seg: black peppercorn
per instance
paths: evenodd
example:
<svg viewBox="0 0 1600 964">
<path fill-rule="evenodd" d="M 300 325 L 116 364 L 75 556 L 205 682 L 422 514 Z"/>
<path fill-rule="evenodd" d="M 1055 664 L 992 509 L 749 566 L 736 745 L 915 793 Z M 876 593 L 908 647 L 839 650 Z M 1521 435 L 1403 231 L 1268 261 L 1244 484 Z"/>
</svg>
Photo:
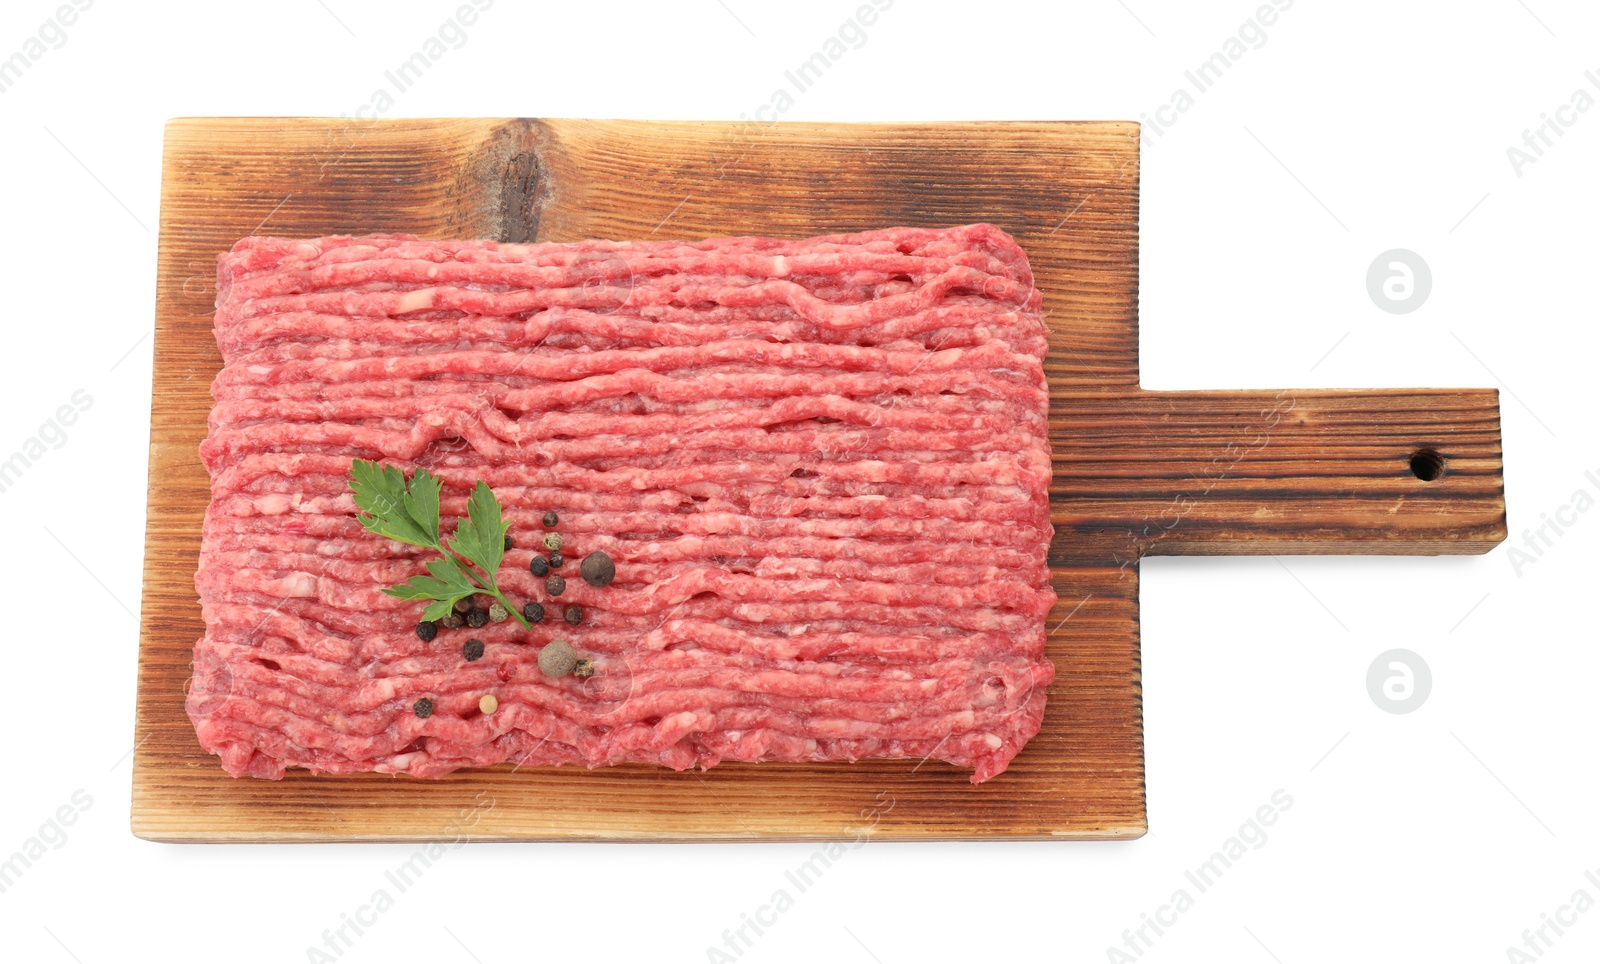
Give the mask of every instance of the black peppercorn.
<svg viewBox="0 0 1600 964">
<path fill-rule="evenodd" d="M 559 516 L 553 511 L 547 511 L 542 518 L 543 525 L 547 528 L 554 528 L 559 522 Z"/>
<path fill-rule="evenodd" d="M 513 547 L 513 541 L 508 532 L 504 538 L 503 548 L 510 551 Z"/>
<path fill-rule="evenodd" d="M 472 608 L 473 604 L 472 597 L 469 596 L 458 599 L 453 605 L 453 610 L 457 613 L 463 614 Z"/>
<path fill-rule="evenodd" d="M 522 610 L 524 618 L 530 623 L 535 624 L 540 622 L 544 619 L 545 613 L 544 607 L 540 604 L 535 602 L 530 602 L 525 605 Z"/>
<path fill-rule="evenodd" d="M 573 604 L 565 606 L 564 615 L 564 619 L 568 624 L 576 626 L 582 622 L 584 614 L 581 606 Z"/>
<path fill-rule="evenodd" d="M 466 624 L 472 628 L 480 628 L 486 625 L 489 621 L 489 615 L 486 609 L 479 607 L 474 607 L 469 609 L 466 615 Z"/>
<path fill-rule="evenodd" d="M 580 563 L 580 571 L 585 581 L 592 586 L 599 587 L 605 587 L 613 581 L 615 576 L 615 566 L 613 561 L 604 551 L 589 552 Z"/>
<path fill-rule="evenodd" d="M 432 715 L 434 711 L 434 703 L 430 698 L 424 697 L 417 700 L 413 706 L 413 710 L 416 716 L 424 719 Z"/>
<path fill-rule="evenodd" d="M 530 572 L 537 577 L 542 577 L 548 574 L 550 568 L 549 563 L 544 557 L 538 555 L 534 555 L 529 564 Z"/>
<path fill-rule="evenodd" d="M 550 552 L 549 561 L 550 568 L 560 568 L 564 563 L 564 556 L 559 550 Z"/>
<path fill-rule="evenodd" d="M 416 629 L 417 636 L 424 642 L 430 642 L 436 637 L 438 628 L 436 623 L 432 621 L 422 621 L 417 624 Z"/>
<path fill-rule="evenodd" d="M 564 591 L 566 584 L 564 578 L 557 574 L 552 574 L 546 581 L 546 588 L 548 593 L 553 597 L 560 596 Z"/>
<path fill-rule="evenodd" d="M 458 629 L 465 625 L 465 618 L 460 612 L 451 612 L 440 621 L 441 625 L 447 629 Z"/>
<path fill-rule="evenodd" d="M 474 638 L 468 640 L 463 647 L 463 656 L 468 661 L 475 661 L 482 658 L 485 652 L 485 645 L 481 640 Z"/>
</svg>

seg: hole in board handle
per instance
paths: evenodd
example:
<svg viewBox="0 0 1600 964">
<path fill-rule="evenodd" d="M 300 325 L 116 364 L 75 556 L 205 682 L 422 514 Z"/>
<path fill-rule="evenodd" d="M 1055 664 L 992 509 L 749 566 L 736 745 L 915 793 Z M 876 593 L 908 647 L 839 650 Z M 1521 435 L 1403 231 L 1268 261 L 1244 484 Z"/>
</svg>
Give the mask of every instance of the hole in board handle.
<svg viewBox="0 0 1600 964">
<path fill-rule="evenodd" d="M 1425 447 L 1414 452 L 1409 459 L 1409 466 L 1412 473 L 1415 477 L 1425 482 L 1435 481 L 1443 475 L 1445 466 L 1445 458 L 1435 449 Z"/>
</svg>

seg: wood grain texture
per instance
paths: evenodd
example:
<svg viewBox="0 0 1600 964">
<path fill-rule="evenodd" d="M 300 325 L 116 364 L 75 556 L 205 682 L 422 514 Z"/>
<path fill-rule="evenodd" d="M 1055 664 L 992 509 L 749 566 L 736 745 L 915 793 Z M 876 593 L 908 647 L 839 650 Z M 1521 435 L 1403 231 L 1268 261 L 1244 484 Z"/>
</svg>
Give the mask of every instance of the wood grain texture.
<svg viewBox="0 0 1600 964">
<path fill-rule="evenodd" d="M 198 119 L 168 125 L 163 184 L 148 515 L 133 797 L 133 831 L 153 840 L 698 839 L 927 838 L 1135 838 L 1146 830 L 1138 628 L 1138 557 L 1150 553 L 1347 552 L 1414 553 L 1483 552 L 1505 536 L 1497 394 L 1486 390 L 1144 392 L 1137 385 L 1138 126 L 1130 123 L 999 123 L 920 125 L 784 125 L 511 120 Z M 1013 234 L 1030 256 L 1048 313 L 1054 459 L 1052 572 L 1059 599 L 1047 648 L 1058 669 L 1042 731 L 1004 775 L 978 787 L 946 764 L 872 760 L 853 765 L 727 764 L 699 774 L 636 766 L 594 770 L 489 768 L 431 781 L 381 776 L 232 780 L 199 747 L 182 707 L 192 645 L 203 629 L 192 582 L 209 484 L 197 456 L 220 360 L 211 332 L 215 255 L 252 232 L 299 236 L 374 232 L 547 241 L 761 234 L 794 237 L 898 225 L 937 226 L 989 220 Z M 1444 458 L 1443 476 L 1426 483 L 1408 465 L 1420 448 Z"/>
</svg>

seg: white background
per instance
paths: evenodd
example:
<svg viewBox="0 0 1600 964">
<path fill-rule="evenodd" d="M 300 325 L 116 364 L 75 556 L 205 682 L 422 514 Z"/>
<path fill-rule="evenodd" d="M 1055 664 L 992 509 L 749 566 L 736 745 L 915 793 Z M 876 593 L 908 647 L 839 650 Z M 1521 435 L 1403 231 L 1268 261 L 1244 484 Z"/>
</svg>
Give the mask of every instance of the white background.
<svg viewBox="0 0 1600 964">
<path fill-rule="evenodd" d="M 1600 72 L 1600 9 L 1576 2 L 1499 0 L 1454 4 L 1299 1 L 1143 157 L 1141 318 L 1144 385 L 1153 388 L 1448 386 L 1501 387 L 1511 542 L 1480 558 L 1149 559 L 1142 571 L 1150 835 L 1126 844 L 872 844 L 849 854 L 742 956 L 745 961 L 1103 960 L 1278 789 L 1294 801 L 1251 851 L 1141 954 L 1146 961 L 1498 961 L 1582 890 L 1600 900 L 1600 832 L 1596 832 L 1595 563 L 1600 511 L 1585 512 L 1520 572 L 1507 550 L 1583 491 L 1600 498 L 1595 413 L 1598 108 L 1579 115 L 1538 161 L 1515 171 L 1506 151 Z M 0 381 L 0 456 L 20 448 L 80 388 L 94 403 L 0 500 L 8 600 L 0 711 L 6 717 L 0 860 L 31 837 L 80 789 L 92 800 L 60 843 L 0 895 L 0 959 L 103 964 L 143 947 L 153 960 L 304 961 L 410 851 L 390 846 L 165 846 L 133 839 L 128 814 L 162 125 L 172 115 L 353 113 L 453 13 L 458 1 L 125 4 L 99 0 L 1 97 L 5 375 Z M 1191 4 L 1109 0 L 1031 7 L 897 1 L 784 119 L 1136 119 L 1159 106 L 1254 13 L 1255 0 Z M 345 961 L 703 960 L 814 848 L 802 846 L 475 845 L 452 852 L 342 955 Z M 859 0 L 825 0 L 789 14 L 757 1 L 525 5 L 500 0 L 389 114 L 735 119 L 757 107 L 854 12 Z M 1407 716 L 1380 712 L 1365 687 L 1368 664 L 1394 646 L 1416 650 L 1433 669 L 1432 696 Z M 1396 246 L 1420 253 L 1434 274 L 1430 298 L 1409 315 L 1380 312 L 1364 286 L 1369 263 Z M 22 48 L 58 6 L 56 0 L 8 0 L 0 14 L 0 58 Z M 1545 949 L 1541 961 L 1592 961 L 1600 951 L 1600 910 L 1587 909 Z"/>
</svg>

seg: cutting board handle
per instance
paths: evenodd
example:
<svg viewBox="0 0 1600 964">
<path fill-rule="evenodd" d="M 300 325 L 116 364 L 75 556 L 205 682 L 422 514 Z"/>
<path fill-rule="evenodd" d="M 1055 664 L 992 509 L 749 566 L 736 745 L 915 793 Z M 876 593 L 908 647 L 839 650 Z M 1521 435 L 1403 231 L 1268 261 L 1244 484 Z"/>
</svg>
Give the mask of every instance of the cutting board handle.
<svg viewBox="0 0 1600 964">
<path fill-rule="evenodd" d="M 1081 555 L 1103 559 L 1107 544 L 1120 560 L 1151 554 L 1373 553 L 1378 554 L 1465 554 L 1486 552 L 1507 537 L 1498 393 L 1493 389 L 1305 390 L 1257 391 L 1062 393 L 1053 398 L 1052 437 L 1054 444 L 1053 521 L 1058 529 L 1052 562 L 1064 562 Z"/>
</svg>

